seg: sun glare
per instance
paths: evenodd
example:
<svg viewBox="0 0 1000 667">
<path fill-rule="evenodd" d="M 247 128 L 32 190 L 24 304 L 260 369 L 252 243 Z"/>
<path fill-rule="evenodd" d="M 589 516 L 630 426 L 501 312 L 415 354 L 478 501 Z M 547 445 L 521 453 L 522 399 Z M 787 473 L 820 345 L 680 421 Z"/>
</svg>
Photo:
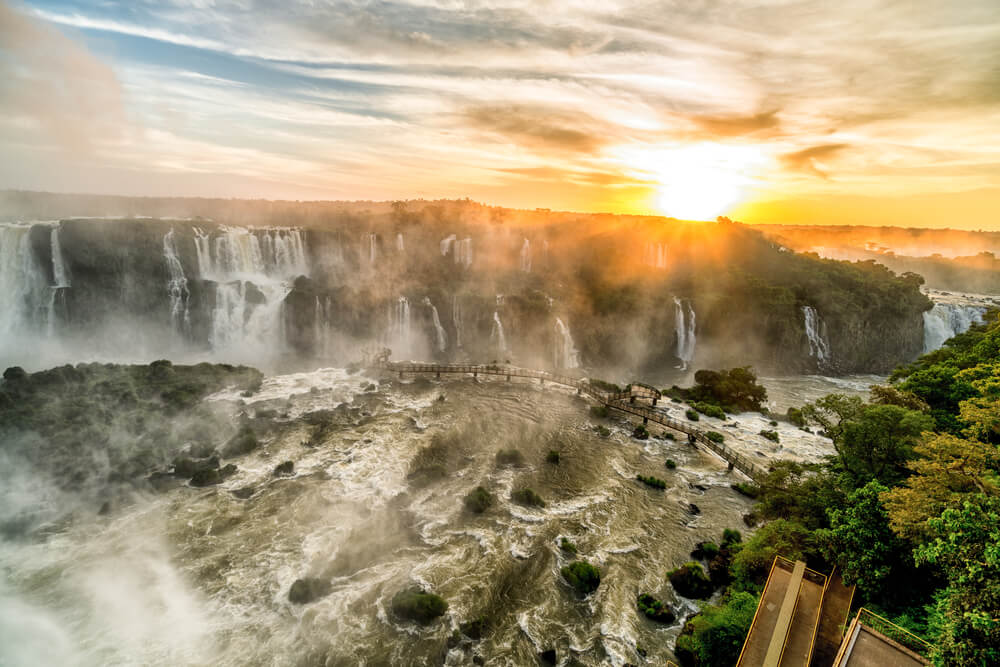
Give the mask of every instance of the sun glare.
<svg viewBox="0 0 1000 667">
<path fill-rule="evenodd" d="M 645 177 L 656 182 L 655 208 L 664 214 L 681 219 L 700 220 L 713 219 L 746 198 L 749 190 L 756 182 L 754 175 L 767 159 L 757 147 L 702 143 L 676 147 L 637 151 L 623 156 L 624 163 Z"/>
</svg>

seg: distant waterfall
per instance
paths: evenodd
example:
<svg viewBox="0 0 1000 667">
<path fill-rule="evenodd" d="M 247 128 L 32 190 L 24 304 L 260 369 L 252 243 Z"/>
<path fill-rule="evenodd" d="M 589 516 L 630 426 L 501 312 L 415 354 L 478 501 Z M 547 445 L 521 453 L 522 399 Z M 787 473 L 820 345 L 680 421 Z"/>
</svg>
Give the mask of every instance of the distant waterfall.
<svg viewBox="0 0 1000 667">
<path fill-rule="evenodd" d="M 211 347 L 216 350 L 227 349 L 242 354 L 271 354 L 284 343 L 283 314 L 284 299 L 291 290 L 293 278 L 309 273 L 302 233 L 297 229 L 249 229 L 238 227 L 220 227 L 214 237 L 195 228 L 195 243 L 200 277 L 217 282 L 209 339 Z"/>
<path fill-rule="evenodd" d="M 374 268 L 377 263 L 377 234 L 373 232 L 368 235 L 368 257 L 369 265 Z"/>
<path fill-rule="evenodd" d="M 330 296 L 321 299 L 318 295 L 315 298 L 314 327 L 314 355 L 318 357 L 329 357 L 331 354 L 331 339 L 332 323 L 331 319 L 332 311 L 332 302 Z"/>
<path fill-rule="evenodd" d="M 400 296 L 396 303 L 392 323 L 392 346 L 396 357 L 404 359 L 412 356 L 412 334 L 410 304 L 405 296 Z"/>
<path fill-rule="evenodd" d="M 186 333 L 190 327 L 190 321 L 188 303 L 190 294 L 186 277 L 177 251 L 174 230 L 172 229 L 163 237 L 163 250 L 168 272 L 167 292 L 170 300 L 170 311 L 171 325 L 175 331 Z"/>
<path fill-rule="evenodd" d="M 463 315 L 461 306 L 461 302 L 457 294 L 453 295 L 452 304 L 452 320 L 456 333 L 456 348 L 462 349 L 463 319 Z"/>
<path fill-rule="evenodd" d="M 503 357 L 508 354 L 508 348 L 503 326 L 498 312 L 495 310 L 493 317 L 493 328 L 491 334 L 491 342 L 495 348 L 499 356 Z"/>
<path fill-rule="evenodd" d="M 436 308 L 428 297 L 423 298 L 423 304 L 431 309 L 433 325 L 435 326 L 437 348 L 439 352 L 445 352 L 447 347 L 447 335 L 440 321 L 438 312 Z"/>
<path fill-rule="evenodd" d="M 43 308 L 47 309 L 55 290 L 51 289 L 44 271 L 37 261 L 31 247 L 30 234 L 31 225 L 19 224 L 0 224 L 0 334 L 11 334 L 27 331 L 32 323 L 41 315 L 39 311 Z"/>
<path fill-rule="evenodd" d="M 472 238 L 466 238 L 459 241 L 454 241 L 454 260 L 456 264 L 461 264 L 467 267 L 471 266 L 473 258 L 472 253 Z"/>
<path fill-rule="evenodd" d="M 686 370 L 694 357 L 696 342 L 696 318 L 694 309 L 689 300 L 681 301 L 676 295 L 673 299 L 675 304 L 675 328 L 677 340 L 676 356 L 681 362 L 681 368 Z"/>
<path fill-rule="evenodd" d="M 986 308 L 979 306 L 945 303 L 936 303 L 932 309 L 923 313 L 924 333 L 924 343 L 923 352 L 927 353 L 939 349 L 948 339 L 965 332 L 974 324 L 982 324 Z"/>
<path fill-rule="evenodd" d="M 401 253 L 405 251 L 405 247 L 404 238 L 402 233 L 397 233 L 396 238 L 396 250 Z"/>
<path fill-rule="evenodd" d="M 644 264 L 659 269 L 667 269 L 667 248 L 665 244 L 661 243 L 646 243 L 644 250 Z"/>
<path fill-rule="evenodd" d="M 520 270 L 524 272 L 530 272 L 532 267 L 532 263 L 530 242 L 528 238 L 525 237 L 520 251 Z"/>
<path fill-rule="evenodd" d="M 440 248 L 440 252 L 442 256 L 446 256 L 451 248 L 452 243 L 456 241 L 457 237 L 455 234 L 452 234 L 447 237 L 441 240 L 439 244 Z"/>
<path fill-rule="evenodd" d="M 61 288 L 70 287 L 70 283 L 68 279 L 63 259 L 59 237 L 60 226 L 54 226 L 50 235 L 50 243 L 53 268 L 54 283 L 53 288 Z"/>
<path fill-rule="evenodd" d="M 579 365 L 579 356 L 568 327 L 558 316 L 556 319 L 556 330 L 559 336 L 556 342 L 555 351 L 555 367 L 567 369 L 577 368 Z"/>
<path fill-rule="evenodd" d="M 803 306 L 802 309 L 804 320 L 804 327 L 808 340 L 810 356 L 815 358 L 820 366 L 824 365 L 830 358 L 829 346 L 826 334 L 826 325 L 821 319 L 816 309 L 811 306 Z"/>
</svg>

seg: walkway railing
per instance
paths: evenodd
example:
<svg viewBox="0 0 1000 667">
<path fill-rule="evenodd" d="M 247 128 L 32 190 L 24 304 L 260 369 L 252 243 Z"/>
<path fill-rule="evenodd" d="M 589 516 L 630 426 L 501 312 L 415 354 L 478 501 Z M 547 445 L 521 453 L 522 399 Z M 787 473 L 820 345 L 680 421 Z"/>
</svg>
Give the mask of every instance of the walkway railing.
<svg viewBox="0 0 1000 667">
<path fill-rule="evenodd" d="M 690 442 L 700 444 L 727 462 L 731 469 L 736 469 L 754 481 L 759 480 L 766 474 L 764 470 L 723 443 L 714 441 L 704 432 L 687 423 L 678 421 L 668 416 L 664 411 L 656 409 L 656 404 L 661 398 L 661 392 L 648 385 L 634 382 L 621 392 L 610 392 L 599 389 L 586 380 L 543 371 L 499 364 L 445 364 L 377 361 L 370 367 L 397 373 L 402 377 L 407 373 L 436 374 L 460 374 L 505 376 L 508 380 L 513 377 L 536 379 L 571 387 L 609 408 L 642 418 L 644 423 L 653 422 L 688 435 Z M 636 399 L 650 400 L 653 406 L 637 404 Z"/>
</svg>

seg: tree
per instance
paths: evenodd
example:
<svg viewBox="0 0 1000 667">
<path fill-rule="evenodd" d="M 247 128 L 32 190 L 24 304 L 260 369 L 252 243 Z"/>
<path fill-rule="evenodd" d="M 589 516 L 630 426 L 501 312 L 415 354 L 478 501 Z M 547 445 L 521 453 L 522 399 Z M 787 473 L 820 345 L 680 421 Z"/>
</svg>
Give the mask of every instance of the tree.
<svg viewBox="0 0 1000 667">
<path fill-rule="evenodd" d="M 870 405 L 864 407 L 859 413 L 844 422 L 836 439 L 839 461 L 844 470 L 851 476 L 855 487 L 862 486 L 873 478 L 888 484 L 895 484 L 908 475 L 906 464 L 913 457 L 913 447 L 923 432 L 932 430 L 935 421 L 928 415 L 894 405 Z"/>
<path fill-rule="evenodd" d="M 822 428 L 827 437 L 834 441 L 835 449 L 842 431 L 842 425 L 860 414 L 864 408 L 864 403 L 860 397 L 841 394 L 830 394 L 802 407 L 802 414 L 807 420 L 817 424 Z"/>
<path fill-rule="evenodd" d="M 931 540 L 917 549 L 915 554 L 917 562 L 931 564 L 943 569 L 950 583 L 937 601 L 937 640 L 934 645 L 934 664 L 964 666 L 1000 664 L 1000 498 L 984 494 L 974 494 L 967 497 L 959 508 L 950 508 L 928 521 Z"/>
</svg>

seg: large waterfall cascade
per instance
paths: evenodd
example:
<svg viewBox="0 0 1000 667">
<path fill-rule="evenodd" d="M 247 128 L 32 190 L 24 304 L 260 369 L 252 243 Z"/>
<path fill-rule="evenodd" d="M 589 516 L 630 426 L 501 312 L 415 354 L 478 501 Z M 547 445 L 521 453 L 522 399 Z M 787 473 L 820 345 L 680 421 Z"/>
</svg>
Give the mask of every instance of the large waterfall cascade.
<svg viewBox="0 0 1000 667">
<path fill-rule="evenodd" d="M 524 272 L 531 272 L 532 264 L 530 241 L 528 238 L 524 238 L 520 253 L 520 270 Z"/>
<path fill-rule="evenodd" d="M 646 243 L 644 249 L 644 264 L 659 269 L 667 269 L 667 248 L 665 244 L 661 243 Z"/>
<path fill-rule="evenodd" d="M 673 299 L 675 304 L 675 329 L 677 341 L 676 356 L 680 360 L 682 369 L 687 369 L 694 357 L 696 345 L 696 317 L 694 309 L 689 300 L 682 300 L 675 296 Z"/>
<path fill-rule="evenodd" d="M 501 319 L 497 310 L 493 315 L 493 327 L 491 333 L 491 342 L 498 354 L 502 357 L 508 354 L 508 350 L 507 341 Z"/>
<path fill-rule="evenodd" d="M 457 294 L 452 297 L 452 320 L 456 333 L 456 348 L 461 349 L 463 344 L 463 337 L 464 321 L 460 297 Z"/>
<path fill-rule="evenodd" d="M 815 358 L 820 365 L 826 363 L 830 358 L 830 350 L 826 330 L 826 326 L 813 306 L 802 306 L 804 322 L 804 326 L 808 341 L 809 347 L 809 353 L 811 357 Z"/>
<path fill-rule="evenodd" d="M 404 238 L 402 233 L 397 233 L 396 238 L 396 249 L 399 253 L 405 252 L 405 245 Z"/>
<path fill-rule="evenodd" d="M 182 333 L 186 333 L 190 327 L 189 301 L 190 293 L 186 276 L 177 250 L 175 233 L 172 228 L 164 237 L 163 242 L 164 256 L 168 272 L 167 292 L 170 300 L 170 318 L 173 329 Z"/>
<path fill-rule="evenodd" d="M 284 341 L 282 312 L 284 300 L 290 291 L 294 277 L 309 274 L 302 233 L 297 229 L 249 229 L 238 227 L 221 227 L 214 237 L 195 228 L 195 243 L 200 278 L 217 281 L 216 297 L 209 342 L 213 349 L 256 344 L 271 347 Z M 372 254 L 375 247 L 372 241 Z"/>
<path fill-rule="evenodd" d="M 445 352 L 447 348 L 447 335 L 441 323 L 437 309 L 428 297 L 423 298 L 423 305 L 430 308 L 432 316 L 432 321 L 435 328 L 436 336 L 436 345 L 439 352 Z"/>
<path fill-rule="evenodd" d="M 397 299 L 394 310 L 390 313 L 392 326 L 390 343 L 396 359 L 408 359 L 412 354 L 413 348 L 410 303 L 405 296 L 401 296 Z"/>
<path fill-rule="evenodd" d="M 986 311 L 986 307 L 967 304 L 947 303 L 936 303 L 932 309 L 923 313 L 924 335 L 924 348 L 922 352 L 926 353 L 939 349 L 949 339 L 968 330 L 973 324 L 981 324 Z"/>
<path fill-rule="evenodd" d="M 450 234 L 449 236 L 441 240 L 439 244 L 441 256 L 446 256 L 451 248 L 452 244 L 456 241 L 457 237 L 455 234 Z"/>
<path fill-rule="evenodd" d="M 47 311 L 53 291 L 49 285 L 46 274 L 35 258 L 31 248 L 30 235 L 31 224 L 10 223 L 0 225 L 0 334 L 27 333 L 38 317 L 43 308 Z"/>
<path fill-rule="evenodd" d="M 315 298 L 314 327 L 314 354 L 321 357 L 329 357 L 332 353 L 333 321 L 333 306 L 331 298 L 328 296 L 321 298 L 318 294 Z"/>
<path fill-rule="evenodd" d="M 469 237 L 461 240 L 456 240 L 454 243 L 454 260 L 456 264 L 461 264 L 467 267 L 471 266 L 473 261 L 472 248 L 472 239 Z"/>
<path fill-rule="evenodd" d="M 558 316 L 555 321 L 555 325 L 558 336 L 555 347 L 555 368 L 571 369 L 579 367 L 579 355 L 574 343 L 568 326 Z"/>
</svg>

